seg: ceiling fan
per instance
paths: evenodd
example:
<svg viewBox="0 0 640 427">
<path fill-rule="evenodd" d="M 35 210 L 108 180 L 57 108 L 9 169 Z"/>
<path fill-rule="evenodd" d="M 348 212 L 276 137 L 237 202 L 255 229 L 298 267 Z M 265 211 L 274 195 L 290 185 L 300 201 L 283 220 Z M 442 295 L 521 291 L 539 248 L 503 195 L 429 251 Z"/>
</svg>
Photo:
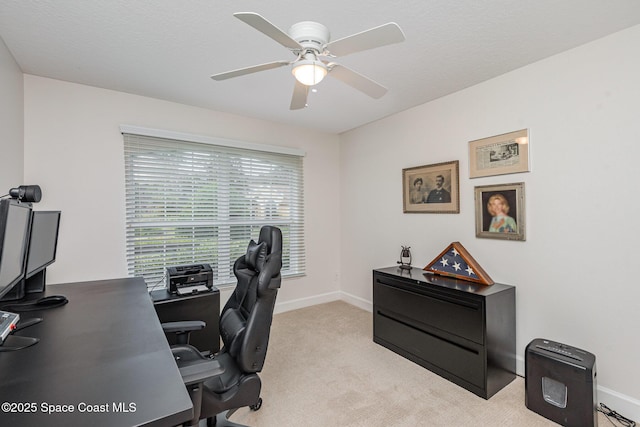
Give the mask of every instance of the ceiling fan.
<svg viewBox="0 0 640 427">
<path fill-rule="evenodd" d="M 297 57 L 291 61 L 281 60 L 212 75 L 211 78 L 218 81 L 290 65 L 292 66 L 292 72 L 296 79 L 290 109 L 295 110 L 306 107 L 309 87 L 319 83 L 327 74 L 376 99 L 381 97 L 388 91 L 385 87 L 370 79 L 332 60 L 337 57 L 404 41 L 405 37 L 399 26 L 392 22 L 357 33 L 334 41 L 330 41 L 330 33 L 327 27 L 319 23 L 308 21 L 295 23 L 286 33 L 257 13 L 247 12 L 234 13 L 235 17 L 256 29 L 290 50 Z"/>
</svg>

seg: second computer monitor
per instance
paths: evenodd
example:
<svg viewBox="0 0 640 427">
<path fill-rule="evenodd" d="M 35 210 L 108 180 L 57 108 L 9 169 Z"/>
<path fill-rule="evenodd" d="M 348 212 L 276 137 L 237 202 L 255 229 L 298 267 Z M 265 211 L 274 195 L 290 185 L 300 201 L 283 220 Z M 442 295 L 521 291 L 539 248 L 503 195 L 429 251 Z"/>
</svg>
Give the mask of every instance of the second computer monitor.
<svg viewBox="0 0 640 427">
<path fill-rule="evenodd" d="M 61 211 L 33 211 L 31 225 L 31 230 L 27 255 L 27 261 L 25 277 L 26 281 L 26 293 L 40 292 L 44 291 L 45 281 L 46 267 L 53 263 L 56 258 L 58 235 Z"/>
</svg>

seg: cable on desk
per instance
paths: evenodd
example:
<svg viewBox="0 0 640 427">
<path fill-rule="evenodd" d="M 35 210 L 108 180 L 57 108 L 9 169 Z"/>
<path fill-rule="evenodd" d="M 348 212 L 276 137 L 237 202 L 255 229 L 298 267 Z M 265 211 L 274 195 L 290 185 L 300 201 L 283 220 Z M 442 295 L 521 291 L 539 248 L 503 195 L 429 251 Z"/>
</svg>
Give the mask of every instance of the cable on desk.
<svg viewBox="0 0 640 427">
<path fill-rule="evenodd" d="M 60 307 L 68 303 L 68 299 L 61 295 L 50 295 L 52 296 L 43 297 L 36 300 L 25 302 L 15 302 L 6 304 L 1 307 L 1 309 L 13 312 L 24 312 L 42 310 L 50 309 Z"/>
<path fill-rule="evenodd" d="M 157 286 L 161 283 L 164 282 L 167 276 L 166 271 L 165 272 L 165 273 L 161 279 L 159 280 L 154 284 L 151 287 L 148 291 L 150 292 L 154 291 Z"/>
</svg>

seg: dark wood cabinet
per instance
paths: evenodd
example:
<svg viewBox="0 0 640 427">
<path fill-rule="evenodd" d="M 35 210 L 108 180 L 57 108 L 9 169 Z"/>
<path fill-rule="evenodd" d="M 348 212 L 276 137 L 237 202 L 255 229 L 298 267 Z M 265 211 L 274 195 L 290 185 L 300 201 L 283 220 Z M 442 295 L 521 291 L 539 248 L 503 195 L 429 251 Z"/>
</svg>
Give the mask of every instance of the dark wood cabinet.
<svg viewBox="0 0 640 427">
<path fill-rule="evenodd" d="M 157 315 L 161 323 L 168 322 L 199 320 L 206 322 L 206 327 L 202 330 L 191 332 L 190 343 L 202 352 L 206 354 L 218 352 L 220 348 L 219 329 L 220 297 L 219 290 L 215 287 L 211 291 L 190 295 L 179 296 L 170 294 L 166 289 L 158 290 L 150 292 Z M 167 339 L 170 345 L 176 344 L 175 334 L 167 334 Z"/>
<path fill-rule="evenodd" d="M 480 396 L 487 399 L 515 379 L 516 360 L 515 323 L 515 287 L 503 284 L 483 285 L 429 273 L 417 268 L 406 270 L 394 267 L 373 270 L 373 341 L 387 348 Z"/>
</svg>

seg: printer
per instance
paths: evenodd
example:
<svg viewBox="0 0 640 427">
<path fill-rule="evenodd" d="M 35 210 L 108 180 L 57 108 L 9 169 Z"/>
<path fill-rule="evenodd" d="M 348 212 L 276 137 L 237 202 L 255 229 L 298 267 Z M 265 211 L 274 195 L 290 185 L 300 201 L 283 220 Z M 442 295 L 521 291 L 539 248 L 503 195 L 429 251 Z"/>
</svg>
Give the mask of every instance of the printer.
<svg viewBox="0 0 640 427">
<path fill-rule="evenodd" d="M 210 291 L 213 286 L 213 272 L 210 264 L 192 264 L 190 265 L 174 266 L 166 268 L 167 274 L 167 288 L 170 294 L 187 295 Z"/>
</svg>

